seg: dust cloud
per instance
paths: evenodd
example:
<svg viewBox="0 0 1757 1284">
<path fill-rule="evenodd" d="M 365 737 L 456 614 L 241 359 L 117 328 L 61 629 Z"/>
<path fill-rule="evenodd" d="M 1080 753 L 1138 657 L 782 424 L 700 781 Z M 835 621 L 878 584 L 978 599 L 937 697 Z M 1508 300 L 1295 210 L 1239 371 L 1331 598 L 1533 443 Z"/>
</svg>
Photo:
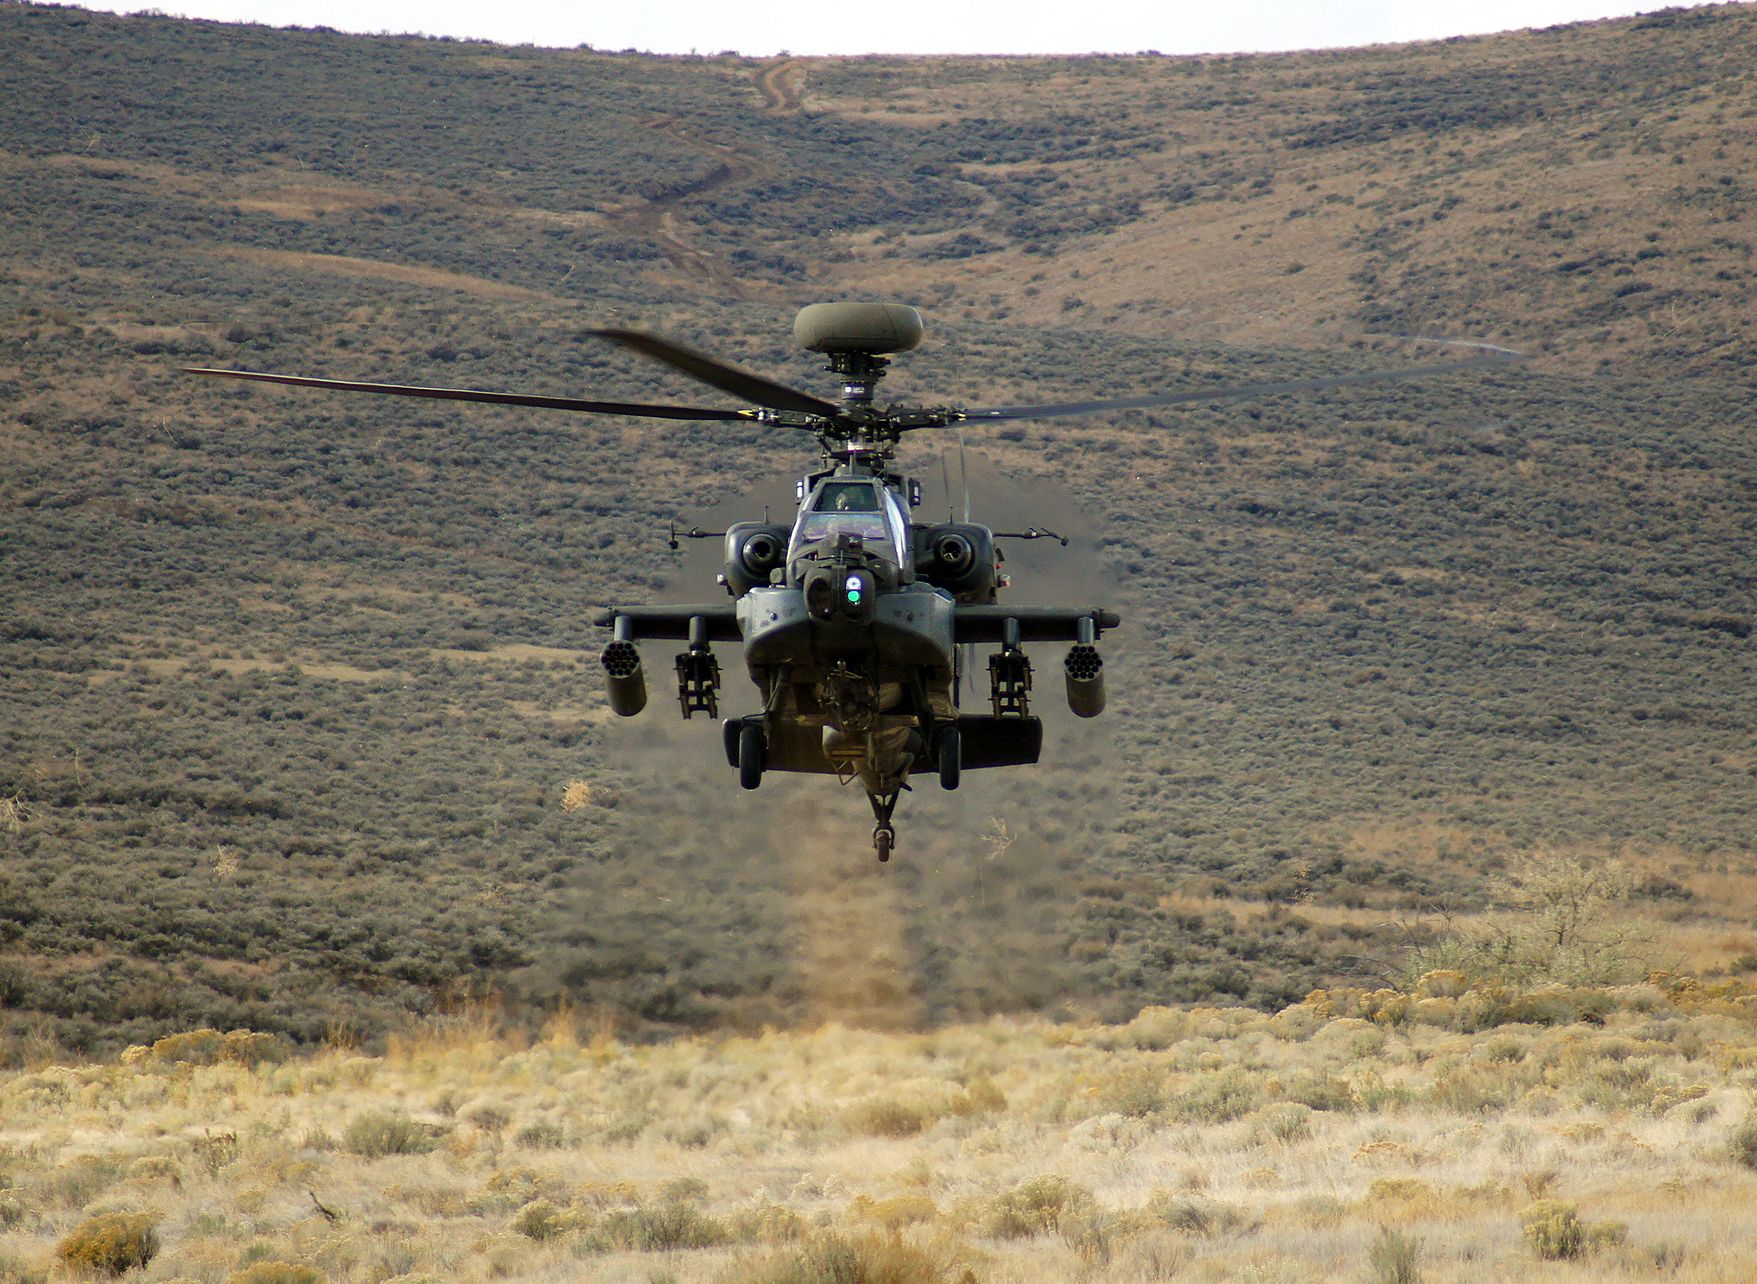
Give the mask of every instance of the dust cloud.
<svg viewBox="0 0 1757 1284">
<path fill-rule="evenodd" d="M 1047 722 L 1043 762 L 1035 767 L 967 772 L 959 791 L 946 794 L 929 774 L 897 806 L 898 850 L 889 865 L 879 865 L 870 846 L 871 814 L 863 792 L 827 776 L 768 775 L 758 791 L 743 792 L 725 758 L 718 724 L 700 715 L 686 722 L 678 716 L 670 661 L 679 644 L 653 641 L 642 645 L 651 701 L 640 717 L 606 724 L 599 756 L 612 767 L 592 784 L 607 855 L 569 871 L 550 921 L 532 926 L 544 957 L 524 978 L 530 993 L 617 1012 L 633 1026 L 749 1027 L 837 1024 L 902 1030 L 993 1013 L 1086 1011 L 1094 1003 L 1070 958 L 1078 884 L 1109 845 L 1109 740 L 1104 722 L 1076 719 L 1066 710 L 1059 671 L 1064 647 L 1042 644 L 1030 649 L 1036 669 L 1035 711 Z M 1003 598 L 1019 604 L 1109 605 L 1091 526 L 1062 489 L 1041 481 L 1006 477 L 972 450 L 966 460 L 971 515 L 999 531 L 1050 526 L 1074 542 L 1000 540 L 1015 588 Z M 720 541 L 686 542 L 681 567 L 658 600 L 715 602 Z M 965 485 L 953 447 L 949 468 L 923 467 L 923 521 L 963 514 Z M 755 710 L 759 698 L 736 645 L 720 645 L 723 718 Z M 682 518 L 709 530 L 763 514 L 762 495 Z M 987 709 L 986 647 L 972 648 L 962 704 L 973 712 Z M 770 498 L 774 518 L 788 521 L 792 503 Z"/>
</svg>

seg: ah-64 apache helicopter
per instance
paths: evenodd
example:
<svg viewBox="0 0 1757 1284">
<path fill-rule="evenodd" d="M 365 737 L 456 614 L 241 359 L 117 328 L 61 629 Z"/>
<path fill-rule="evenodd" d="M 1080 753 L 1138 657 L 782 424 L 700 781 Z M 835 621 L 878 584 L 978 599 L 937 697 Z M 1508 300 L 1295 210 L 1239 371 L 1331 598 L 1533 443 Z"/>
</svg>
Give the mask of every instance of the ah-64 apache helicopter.
<svg viewBox="0 0 1757 1284">
<path fill-rule="evenodd" d="M 726 755 L 745 789 L 756 789 L 767 771 L 834 774 L 845 783 L 858 779 L 873 806 L 876 856 L 888 861 L 894 845 L 893 809 L 919 767 L 931 769 L 944 789 L 957 789 L 962 770 L 1036 763 L 1042 748 L 1042 722 L 1029 711 L 1033 669 L 1023 647 L 1026 642 L 1071 642 L 1064 666 L 1066 702 L 1077 716 L 1097 717 L 1107 701 L 1098 639 L 1121 620 L 1105 608 L 1019 607 L 999 603 L 998 590 L 1007 587 L 993 530 L 971 522 L 920 523 L 911 519 L 922 489 L 891 466 L 902 433 L 957 425 L 1068 416 L 1313 390 L 1353 383 L 1448 373 L 1500 357 L 1299 380 L 1206 388 L 1132 398 L 983 408 L 874 406 L 873 393 L 893 354 L 916 348 L 924 330 L 913 307 L 879 303 L 821 303 L 799 311 L 794 334 L 804 349 L 825 355 L 843 382 L 841 403 L 823 400 L 647 333 L 613 328 L 592 333 L 755 405 L 734 410 L 370 383 L 215 369 L 189 369 L 193 374 L 351 391 L 667 419 L 756 423 L 815 435 L 823 465 L 797 483 L 798 510 L 792 525 L 740 521 L 726 530 L 722 583 L 734 600 L 717 604 L 613 607 L 595 621 L 613 632 L 602 658 L 611 710 L 626 718 L 644 709 L 647 693 L 638 640 L 684 641 L 674 665 L 682 715 L 718 717 L 719 668 L 711 644 L 738 641 L 763 701 L 761 711 L 722 722 Z M 989 658 L 990 712 L 960 710 L 961 650 L 969 644 L 999 645 Z M 999 537 L 1031 539 L 1054 533 L 1033 528 Z"/>
</svg>

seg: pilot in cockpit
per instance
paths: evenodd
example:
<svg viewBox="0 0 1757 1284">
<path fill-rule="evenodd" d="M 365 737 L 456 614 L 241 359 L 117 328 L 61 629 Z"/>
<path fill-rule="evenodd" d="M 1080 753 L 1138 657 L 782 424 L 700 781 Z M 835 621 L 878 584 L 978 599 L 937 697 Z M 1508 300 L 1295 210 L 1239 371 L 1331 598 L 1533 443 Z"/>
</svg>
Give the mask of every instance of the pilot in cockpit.
<svg viewBox="0 0 1757 1284">
<path fill-rule="evenodd" d="M 878 503 L 872 486 L 864 483 L 832 483 L 825 486 L 819 498 L 816 510 L 823 511 L 868 513 L 878 511 Z"/>
</svg>

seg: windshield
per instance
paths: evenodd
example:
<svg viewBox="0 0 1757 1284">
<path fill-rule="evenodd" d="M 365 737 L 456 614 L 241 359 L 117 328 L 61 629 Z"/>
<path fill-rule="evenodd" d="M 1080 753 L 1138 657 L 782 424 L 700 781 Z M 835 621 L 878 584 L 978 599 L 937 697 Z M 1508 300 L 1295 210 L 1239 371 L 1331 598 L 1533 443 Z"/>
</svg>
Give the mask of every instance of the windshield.
<svg viewBox="0 0 1757 1284">
<path fill-rule="evenodd" d="M 867 549 L 880 554 L 900 568 L 905 565 L 906 521 L 893 494 L 874 481 L 834 479 L 824 481 L 804 507 L 793 531 L 788 561 L 811 552 L 818 546 L 829 547 L 843 534 L 859 538 Z"/>
</svg>

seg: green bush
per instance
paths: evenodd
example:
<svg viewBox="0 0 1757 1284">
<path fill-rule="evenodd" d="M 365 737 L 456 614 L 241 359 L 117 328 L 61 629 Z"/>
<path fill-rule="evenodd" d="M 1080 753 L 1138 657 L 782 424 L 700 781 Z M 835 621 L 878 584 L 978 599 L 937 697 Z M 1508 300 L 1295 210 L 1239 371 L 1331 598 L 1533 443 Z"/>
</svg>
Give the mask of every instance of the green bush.
<svg viewBox="0 0 1757 1284">
<path fill-rule="evenodd" d="M 1757 1110 L 1753 1110 L 1734 1128 L 1728 1138 L 1728 1147 L 1731 1158 L 1745 1168 L 1757 1170 Z"/>
<path fill-rule="evenodd" d="M 357 1117 L 349 1123 L 343 1134 L 342 1145 L 344 1150 L 369 1158 L 398 1154 L 426 1153 L 436 1148 L 443 1134 L 440 1129 L 394 1112 L 372 1111 Z"/>
<path fill-rule="evenodd" d="M 69 1266 L 119 1276 L 128 1270 L 146 1266 L 158 1252 L 160 1247 L 153 1219 L 149 1214 L 107 1214 L 84 1220 L 57 1244 L 56 1256 Z"/>
<path fill-rule="evenodd" d="M 515 1145 L 529 1149 L 559 1149 L 565 1147 L 567 1141 L 565 1130 L 561 1125 L 543 1122 L 537 1122 L 520 1129 L 514 1136 Z"/>
<path fill-rule="evenodd" d="M 690 1204 L 675 1200 L 663 1200 L 657 1203 L 613 1210 L 603 1218 L 593 1232 L 592 1239 L 598 1247 L 650 1252 L 706 1248 L 727 1242 L 732 1236 L 726 1227 Z"/>
<path fill-rule="evenodd" d="M 1065 1221 L 1071 1223 L 1096 1211 L 1096 1201 L 1088 1189 L 1059 1176 L 1050 1175 L 1032 1179 L 994 1197 L 990 1203 L 983 1224 L 984 1233 L 997 1238 L 1021 1238 L 1059 1231 Z"/>
<path fill-rule="evenodd" d="M 1303 1140 L 1310 1135 L 1312 1111 L 1309 1107 L 1291 1102 L 1281 1102 L 1266 1107 L 1258 1114 L 1256 1122 L 1259 1138 L 1289 1145 Z"/>
<path fill-rule="evenodd" d="M 1224 1123 L 1241 1117 L 1257 1107 L 1261 1099 L 1261 1089 L 1248 1076 L 1236 1069 L 1228 1069 L 1218 1073 L 1207 1075 L 1171 1102 L 1171 1113 L 1180 1120 L 1192 1123 Z"/>
<path fill-rule="evenodd" d="M 1371 1284 L 1420 1284 L 1419 1258 L 1423 1241 L 1386 1226 L 1368 1250 L 1368 1265 Z"/>
</svg>

